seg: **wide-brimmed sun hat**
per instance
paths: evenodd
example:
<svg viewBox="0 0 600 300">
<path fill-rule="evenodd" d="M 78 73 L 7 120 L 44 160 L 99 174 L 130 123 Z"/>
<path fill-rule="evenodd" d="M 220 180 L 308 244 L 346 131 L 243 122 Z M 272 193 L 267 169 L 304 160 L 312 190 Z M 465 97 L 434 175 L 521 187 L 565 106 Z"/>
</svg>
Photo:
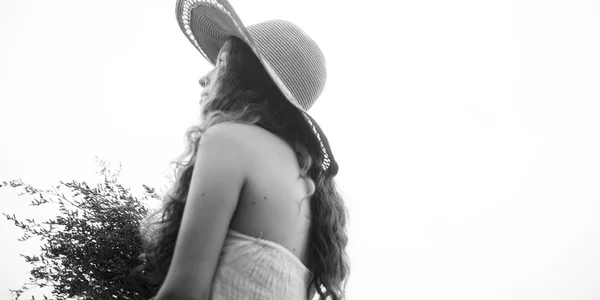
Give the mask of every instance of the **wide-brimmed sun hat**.
<svg viewBox="0 0 600 300">
<path fill-rule="evenodd" d="M 228 37 L 233 36 L 237 37 L 249 45 L 272 79 L 290 103 L 300 110 L 308 126 L 312 130 L 308 144 L 313 147 L 320 147 L 322 154 L 322 164 L 324 171 L 334 177 L 339 169 L 325 135 L 315 120 L 307 112 L 314 104 L 324 89 L 327 75 L 324 55 L 314 41 L 299 27 L 291 22 L 280 20 L 272 20 L 259 23 L 246 27 L 242 22 L 229 2 L 225 0 L 177 0 L 176 15 L 180 28 L 191 42 L 208 61 L 214 65 L 218 54 Z"/>
</svg>

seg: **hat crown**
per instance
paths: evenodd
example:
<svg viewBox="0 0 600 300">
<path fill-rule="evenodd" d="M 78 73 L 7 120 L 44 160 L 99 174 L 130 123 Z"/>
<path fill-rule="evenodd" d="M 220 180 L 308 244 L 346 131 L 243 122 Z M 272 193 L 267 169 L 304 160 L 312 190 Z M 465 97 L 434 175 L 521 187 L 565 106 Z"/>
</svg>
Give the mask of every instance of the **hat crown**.
<svg viewBox="0 0 600 300">
<path fill-rule="evenodd" d="M 327 75 L 324 55 L 317 45 L 301 28 L 290 22 L 281 20 L 272 20 L 259 23 L 246 27 L 227 0 L 178 0 L 176 6 L 176 14 L 179 25 L 184 34 L 202 55 L 210 62 L 214 64 L 219 51 L 229 36 L 235 36 L 241 39 L 250 46 L 284 96 L 296 107 L 301 111 L 307 123 L 312 129 L 315 138 L 312 142 L 317 142 L 321 149 L 323 170 L 332 176 L 336 175 L 339 170 L 326 137 L 316 122 L 307 112 L 313 105 L 324 89 Z"/>
<path fill-rule="evenodd" d="M 289 91 L 294 101 L 305 111 L 309 110 L 321 94 L 325 86 L 327 75 L 325 58 L 320 48 L 300 27 L 288 21 L 280 20 L 270 20 L 248 26 L 247 29 L 254 40 L 259 54 L 269 65 Z"/>
</svg>

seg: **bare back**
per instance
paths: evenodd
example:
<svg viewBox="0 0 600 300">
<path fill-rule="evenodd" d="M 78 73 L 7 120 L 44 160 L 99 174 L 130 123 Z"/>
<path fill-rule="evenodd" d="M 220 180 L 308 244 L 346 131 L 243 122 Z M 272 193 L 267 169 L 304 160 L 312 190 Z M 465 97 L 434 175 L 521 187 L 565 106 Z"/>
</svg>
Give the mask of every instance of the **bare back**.
<svg viewBox="0 0 600 300">
<path fill-rule="evenodd" d="M 309 240 L 310 208 L 311 195 L 314 191 L 314 184 L 312 180 L 300 178 L 300 168 L 294 151 L 284 140 L 272 133 L 260 127 L 253 125 L 248 126 L 244 136 L 252 146 L 254 160 L 251 165 L 247 180 L 241 192 L 238 204 L 231 222 L 230 228 L 243 234 L 271 241 L 281 245 L 287 249 L 299 259 L 306 267 L 310 268 L 310 259 L 308 253 Z"/>
</svg>

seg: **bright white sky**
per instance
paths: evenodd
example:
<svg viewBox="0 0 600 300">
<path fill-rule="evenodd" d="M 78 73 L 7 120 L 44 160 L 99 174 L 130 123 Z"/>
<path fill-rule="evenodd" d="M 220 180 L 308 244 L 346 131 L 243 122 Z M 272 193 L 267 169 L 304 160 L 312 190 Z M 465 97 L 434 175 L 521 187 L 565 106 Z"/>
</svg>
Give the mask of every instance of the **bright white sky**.
<svg viewBox="0 0 600 300">
<path fill-rule="evenodd" d="M 231 0 L 246 25 L 269 19 L 287 19 L 303 27 L 318 43 L 327 57 L 329 76 L 326 90 L 311 112 L 327 134 L 341 169 L 337 181 L 351 211 L 349 252 L 353 263 L 347 299 L 503 299 L 599 299 L 600 291 L 600 87 L 600 2 L 591 0 L 535 1 L 331 1 Z M 183 149 L 183 132 L 196 119 L 200 89 L 197 81 L 210 67 L 182 34 L 174 18 L 175 1 L 3 0 L 0 5 L 0 181 L 18 178 L 44 188 L 63 180 L 95 178 L 94 155 L 123 164 L 123 179 L 137 191 L 143 183 L 158 187 L 163 184 L 171 162 Z M 20 233 L 9 221 L 1 221 L 0 298 L 8 299 L 7 288 L 16 288 L 28 278 L 28 267 L 17 253 L 34 254 L 37 248 L 16 241 Z M 25 206 L 30 201 L 7 188 L 0 190 L 1 212 L 14 213 L 21 218 L 50 216 Z"/>
</svg>

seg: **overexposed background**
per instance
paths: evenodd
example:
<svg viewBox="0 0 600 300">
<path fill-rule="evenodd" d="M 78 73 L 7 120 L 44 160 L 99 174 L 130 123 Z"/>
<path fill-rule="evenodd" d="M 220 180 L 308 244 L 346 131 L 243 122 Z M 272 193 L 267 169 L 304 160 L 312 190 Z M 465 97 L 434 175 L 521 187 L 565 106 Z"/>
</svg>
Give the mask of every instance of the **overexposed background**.
<svg viewBox="0 0 600 300">
<path fill-rule="evenodd" d="M 287 19 L 301 26 L 316 40 L 326 55 L 329 73 L 326 90 L 311 112 L 326 132 L 341 168 L 337 180 L 350 209 L 349 246 L 352 268 L 347 299 L 523 299 L 600 299 L 600 96 L 600 2 L 590 0 L 524 1 L 332 1 L 230 0 L 246 25 L 269 19 Z M 0 2 L 0 181 L 19 178 L 42 188 L 63 180 L 95 178 L 94 155 L 123 164 L 123 179 L 137 191 L 142 183 L 158 187 L 164 183 L 170 162 L 184 150 L 184 131 L 198 117 L 199 79 L 211 67 L 181 33 L 175 19 L 175 1 L 4 0 Z M 37 246 L 16 242 L 21 232 L 2 217 L 0 243 L 0 299 L 9 299 L 8 288 L 17 288 L 27 280 L 29 267 L 18 255 L 35 253 Z M 45 213 L 27 207 L 28 199 L 7 188 L 0 190 L 1 211 L 24 217 L 43 218 Z"/>
</svg>

